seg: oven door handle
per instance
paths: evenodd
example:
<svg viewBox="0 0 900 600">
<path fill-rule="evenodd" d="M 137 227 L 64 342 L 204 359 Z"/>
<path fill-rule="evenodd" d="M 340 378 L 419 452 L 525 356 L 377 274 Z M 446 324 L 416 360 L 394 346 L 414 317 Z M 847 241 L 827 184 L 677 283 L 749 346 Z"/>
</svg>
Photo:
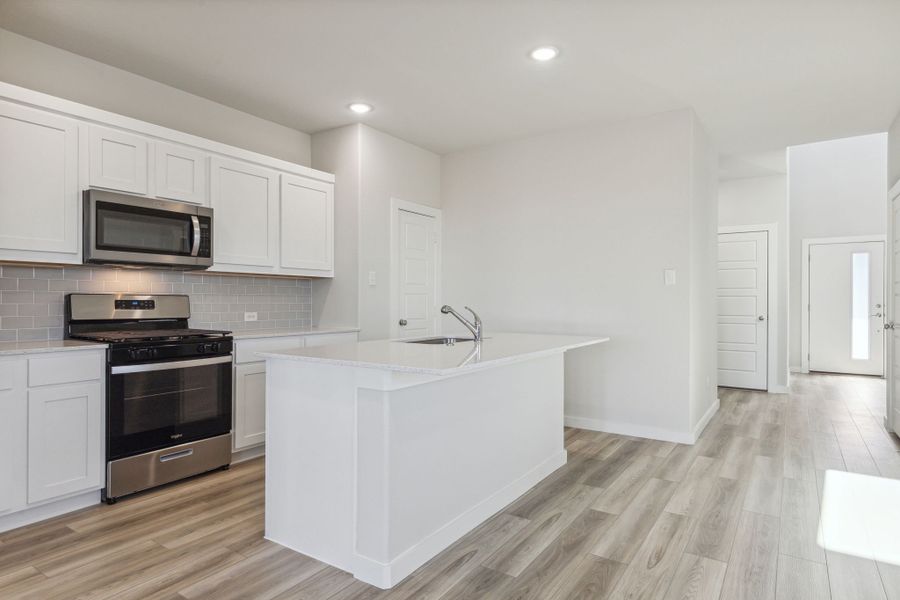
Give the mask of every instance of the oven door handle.
<svg viewBox="0 0 900 600">
<path fill-rule="evenodd" d="M 168 362 L 139 364 L 135 365 L 127 365 L 111 367 L 111 374 L 113 375 L 179 369 L 227 363 L 231 363 L 232 359 L 231 355 L 215 357 Z"/>
<path fill-rule="evenodd" d="M 195 215 L 191 215 L 192 227 L 193 228 L 191 256 L 195 257 L 198 256 L 201 236 L 199 217 Z"/>
</svg>

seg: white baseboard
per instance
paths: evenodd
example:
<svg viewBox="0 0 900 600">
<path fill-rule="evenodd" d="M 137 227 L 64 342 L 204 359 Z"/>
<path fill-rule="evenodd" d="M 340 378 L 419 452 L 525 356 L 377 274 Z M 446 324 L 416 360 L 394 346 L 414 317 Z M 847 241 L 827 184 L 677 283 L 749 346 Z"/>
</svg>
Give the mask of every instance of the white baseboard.
<svg viewBox="0 0 900 600">
<path fill-rule="evenodd" d="M 694 427 L 693 432 L 693 439 L 690 444 L 694 444 L 710 421 L 719 409 L 720 407 L 720 402 L 719 398 L 716 398 L 709 408 Z"/>
<path fill-rule="evenodd" d="M 692 433 L 631 424 L 614 422 L 600 419 L 572 416 L 566 415 L 565 420 L 565 425 L 570 427 L 630 436 L 687 444 L 693 444 L 695 439 Z"/>
<path fill-rule="evenodd" d="M 0 532 L 7 531 L 91 506 L 97 505 L 101 503 L 100 490 L 80 494 L 60 500 L 33 507 L 0 517 Z"/>
<path fill-rule="evenodd" d="M 354 577 L 366 583 L 385 589 L 397 584 L 415 570 L 470 531 L 519 497 L 554 471 L 567 463 L 567 454 L 565 450 L 548 458 L 516 480 L 469 509 L 395 558 L 390 563 L 384 563 L 359 554 L 356 555 L 356 564 L 352 570 Z"/>
<path fill-rule="evenodd" d="M 788 386 L 776 385 L 778 386 L 773 386 L 768 389 L 768 393 L 773 394 L 786 394 L 790 393 L 790 387 Z"/>
<path fill-rule="evenodd" d="M 265 444 L 261 444 L 250 448 L 234 451 L 232 454 L 231 464 L 236 464 L 265 455 Z"/>
<path fill-rule="evenodd" d="M 791 365 L 789 369 L 791 373 L 795 373 L 806 374 L 810 371 L 804 370 L 801 366 L 795 366 Z"/>
</svg>

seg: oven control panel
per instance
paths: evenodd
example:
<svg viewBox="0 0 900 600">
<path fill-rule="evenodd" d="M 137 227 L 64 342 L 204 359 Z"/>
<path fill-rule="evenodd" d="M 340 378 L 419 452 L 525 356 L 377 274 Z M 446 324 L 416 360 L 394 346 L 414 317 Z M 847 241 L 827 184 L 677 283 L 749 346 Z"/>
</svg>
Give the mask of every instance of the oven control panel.
<svg viewBox="0 0 900 600">
<path fill-rule="evenodd" d="M 116 310 L 154 310 L 156 306 L 155 300 L 149 299 L 115 299 L 114 304 Z"/>
<path fill-rule="evenodd" d="M 223 337 L 216 341 L 196 342 L 171 342 L 143 343 L 111 348 L 109 352 L 109 365 L 116 366 L 149 362 L 162 362 L 181 359 L 191 359 L 230 355 L 233 350 L 233 341 L 231 337 Z"/>
</svg>

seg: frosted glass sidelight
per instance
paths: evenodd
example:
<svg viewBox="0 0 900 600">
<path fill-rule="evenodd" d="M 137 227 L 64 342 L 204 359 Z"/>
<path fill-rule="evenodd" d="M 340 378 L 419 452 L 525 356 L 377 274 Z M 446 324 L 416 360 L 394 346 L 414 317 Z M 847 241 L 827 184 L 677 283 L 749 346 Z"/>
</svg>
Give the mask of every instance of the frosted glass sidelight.
<svg viewBox="0 0 900 600">
<path fill-rule="evenodd" d="M 852 253 L 852 297 L 851 340 L 851 358 L 857 360 L 866 360 L 870 358 L 869 322 L 870 258 L 869 253 Z"/>
</svg>

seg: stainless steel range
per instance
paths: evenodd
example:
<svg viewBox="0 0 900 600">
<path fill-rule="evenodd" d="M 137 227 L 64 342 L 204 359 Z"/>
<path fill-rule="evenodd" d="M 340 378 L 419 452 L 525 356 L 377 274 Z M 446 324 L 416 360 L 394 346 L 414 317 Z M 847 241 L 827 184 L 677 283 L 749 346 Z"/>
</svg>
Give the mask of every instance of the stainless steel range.
<svg viewBox="0 0 900 600">
<path fill-rule="evenodd" d="M 108 343 L 106 434 L 107 475 L 103 498 L 109 504 L 123 496 L 204 472 L 228 467 L 231 459 L 232 389 L 232 338 L 229 331 L 189 329 L 190 305 L 187 295 L 68 294 L 65 305 L 66 337 Z"/>
</svg>

